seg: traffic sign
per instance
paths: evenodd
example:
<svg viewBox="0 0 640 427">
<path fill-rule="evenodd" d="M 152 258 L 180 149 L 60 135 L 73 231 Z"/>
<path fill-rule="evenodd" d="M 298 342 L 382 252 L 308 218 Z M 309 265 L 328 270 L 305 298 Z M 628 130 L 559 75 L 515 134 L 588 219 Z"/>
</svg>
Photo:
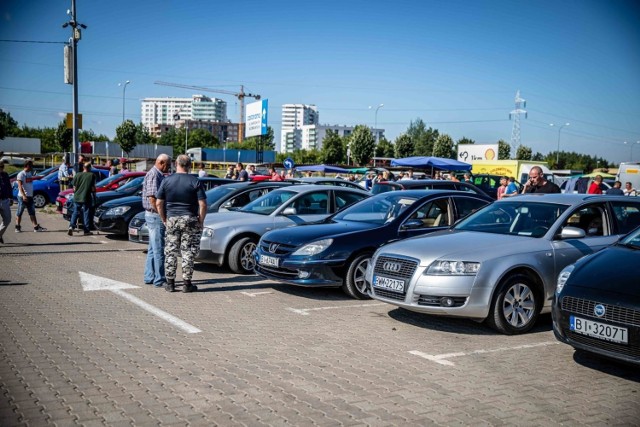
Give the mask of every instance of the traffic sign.
<svg viewBox="0 0 640 427">
<path fill-rule="evenodd" d="M 290 170 L 294 168 L 295 166 L 294 160 L 290 158 L 286 158 L 283 163 L 284 167 L 288 170 Z"/>
</svg>

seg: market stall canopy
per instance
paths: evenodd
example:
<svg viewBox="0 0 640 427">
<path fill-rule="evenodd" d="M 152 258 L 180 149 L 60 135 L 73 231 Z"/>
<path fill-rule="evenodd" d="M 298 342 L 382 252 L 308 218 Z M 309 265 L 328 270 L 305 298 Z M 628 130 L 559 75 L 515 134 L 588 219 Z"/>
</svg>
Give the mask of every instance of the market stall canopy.
<svg viewBox="0 0 640 427">
<path fill-rule="evenodd" d="M 616 178 L 616 176 L 614 175 L 602 172 L 593 172 L 589 174 L 580 175 L 583 177 L 591 178 L 595 178 L 598 174 L 599 175 L 604 179 L 605 178 Z"/>
<path fill-rule="evenodd" d="M 452 159 L 435 157 L 416 156 L 414 157 L 410 157 L 391 160 L 391 166 L 396 167 L 406 167 L 426 169 L 429 168 L 452 171 L 470 171 L 473 165 Z"/>
<path fill-rule="evenodd" d="M 308 171 L 312 172 L 331 173 L 349 173 L 349 170 L 335 166 L 321 164 L 319 165 L 303 166 L 295 168 L 298 171 L 304 172 Z"/>
</svg>

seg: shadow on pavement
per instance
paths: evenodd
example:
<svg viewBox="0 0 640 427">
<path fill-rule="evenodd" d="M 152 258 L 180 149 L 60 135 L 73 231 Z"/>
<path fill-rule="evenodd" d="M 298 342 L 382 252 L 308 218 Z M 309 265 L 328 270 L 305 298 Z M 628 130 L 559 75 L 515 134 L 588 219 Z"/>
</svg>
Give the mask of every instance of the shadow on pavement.
<svg viewBox="0 0 640 427">
<path fill-rule="evenodd" d="M 473 335 L 503 335 L 498 332 L 481 323 L 468 319 L 451 317 L 447 317 L 414 312 L 401 308 L 397 308 L 388 312 L 390 317 L 403 323 L 422 328 L 439 331 Z M 547 333 L 552 330 L 551 315 L 547 314 L 539 317 L 537 322 L 533 329 L 526 334 Z"/>
<path fill-rule="evenodd" d="M 343 301 L 364 302 L 361 300 L 356 300 L 346 295 L 339 288 L 307 287 L 301 287 L 290 285 L 282 285 L 276 289 L 283 293 L 302 298 L 324 301 Z"/>
<path fill-rule="evenodd" d="M 13 282 L 6 280 L 0 280 L 0 286 L 13 286 L 24 285 L 28 285 L 28 283 L 26 282 Z"/>
<path fill-rule="evenodd" d="M 640 383 L 640 372 L 637 367 L 615 360 L 606 358 L 602 356 L 582 350 L 575 350 L 573 357 L 575 362 L 587 368 L 594 369 L 606 374 L 616 376 L 620 378 Z"/>
</svg>

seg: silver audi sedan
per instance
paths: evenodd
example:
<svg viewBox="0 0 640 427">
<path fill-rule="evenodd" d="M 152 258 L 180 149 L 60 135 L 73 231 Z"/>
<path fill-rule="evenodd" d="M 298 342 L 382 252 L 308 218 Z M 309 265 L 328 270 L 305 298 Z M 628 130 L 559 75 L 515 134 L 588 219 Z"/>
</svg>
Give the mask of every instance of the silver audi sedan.
<svg viewBox="0 0 640 427">
<path fill-rule="evenodd" d="M 540 312 L 550 312 L 557 277 L 563 268 L 584 256 L 603 249 L 640 224 L 640 198 L 616 196 L 572 194 L 541 194 L 518 196 L 498 201 L 471 215 L 450 229 L 385 245 L 376 251 L 366 273 L 369 294 L 373 298 L 417 312 L 440 315 L 464 317 L 486 322 L 495 329 L 506 334 L 516 334 L 525 332 L 532 328 Z"/>
</svg>

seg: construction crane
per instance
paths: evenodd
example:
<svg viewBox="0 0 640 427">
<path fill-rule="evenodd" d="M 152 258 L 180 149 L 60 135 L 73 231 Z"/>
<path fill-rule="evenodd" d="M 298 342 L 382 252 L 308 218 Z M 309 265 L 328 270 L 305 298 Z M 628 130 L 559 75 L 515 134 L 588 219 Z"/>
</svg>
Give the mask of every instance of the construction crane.
<svg viewBox="0 0 640 427">
<path fill-rule="evenodd" d="M 204 87 L 187 85 L 160 81 L 154 81 L 155 84 L 159 85 L 182 88 L 197 91 L 220 93 L 234 96 L 239 100 L 240 112 L 238 123 L 239 128 L 238 131 L 238 137 L 240 144 L 244 138 L 244 98 L 249 97 L 257 100 L 261 100 L 261 95 L 253 94 L 244 92 L 244 86 L 240 85 L 240 91 L 236 92 L 219 89 L 215 89 Z"/>
</svg>

